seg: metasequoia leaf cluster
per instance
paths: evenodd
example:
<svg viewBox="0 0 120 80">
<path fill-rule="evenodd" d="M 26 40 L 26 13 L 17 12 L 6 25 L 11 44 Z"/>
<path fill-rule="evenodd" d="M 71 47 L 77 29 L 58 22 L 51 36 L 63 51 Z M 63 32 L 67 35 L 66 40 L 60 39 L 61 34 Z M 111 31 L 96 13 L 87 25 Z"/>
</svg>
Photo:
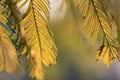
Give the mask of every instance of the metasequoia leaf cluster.
<svg viewBox="0 0 120 80">
<path fill-rule="evenodd" d="M 4 68 L 8 73 L 15 73 L 19 71 L 20 69 L 20 62 L 19 57 L 24 54 L 29 64 L 26 65 L 28 69 L 29 71 L 30 69 L 30 76 L 31 78 L 35 78 L 38 80 L 43 80 L 44 78 L 44 71 L 42 66 L 43 64 L 46 66 L 50 66 L 54 64 L 56 64 L 57 53 L 57 50 L 52 39 L 52 34 L 48 26 L 48 22 L 50 5 L 48 0 L 0 0 L 0 70 L 1 72 Z M 23 14 L 20 13 L 20 11 L 27 3 L 28 5 L 28 7 L 26 11 L 25 10 Z"/>
<path fill-rule="evenodd" d="M 94 42 L 98 36 L 98 34 L 103 34 L 103 43 L 100 48 L 99 50 L 98 48 L 97 56 L 98 54 L 97 59 L 97 61 L 103 59 L 104 63 L 109 67 L 110 63 L 114 60 L 119 60 L 119 45 L 117 41 L 117 27 L 115 22 L 111 14 L 109 9 L 106 6 L 105 8 L 104 0 L 74 0 L 74 1 L 77 6 L 77 7 L 81 12 L 82 16 L 82 24 L 83 24 L 82 28 L 83 28 L 85 33 L 87 37 L 90 37 Z M 84 10 L 81 11 L 81 9 L 83 9 L 84 7 Z"/>
</svg>

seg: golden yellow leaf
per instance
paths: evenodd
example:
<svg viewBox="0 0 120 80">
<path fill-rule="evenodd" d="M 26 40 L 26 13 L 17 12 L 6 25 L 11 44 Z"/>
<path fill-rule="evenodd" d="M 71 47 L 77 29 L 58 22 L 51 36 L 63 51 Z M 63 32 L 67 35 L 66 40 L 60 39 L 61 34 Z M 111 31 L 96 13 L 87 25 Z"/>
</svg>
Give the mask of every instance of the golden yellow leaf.
<svg viewBox="0 0 120 80">
<path fill-rule="evenodd" d="M 105 43 L 103 43 L 101 48 L 99 49 L 98 54 L 97 60 L 103 59 L 104 63 L 108 66 L 111 64 L 114 59 L 117 60 L 119 60 L 119 55 L 118 57 L 119 52 L 119 48 L 118 48 L 119 46 L 117 40 L 117 26 L 110 12 L 110 10 L 104 6 L 103 1 L 99 0 L 76 0 L 76 5 L 78 5 L 78 9 L 81 10 L 81 15 L 83 16 L 82 21 L 83 24 L 82 31 L 83 29 L 87 37 L 89 37 L 93 42 L 97 40 L 98 34 L 103 35 L 103 42 Z"/>
<path fill-rule="evenodd" d="M 119 51 L 118 47 L 115 47 L 111 45 L 105 45 L 101 46 L 102 47 L 98 50 L 97 57 L 97 61 L 103 59 L 104 64 L 108 65 L 106 66 L 109 67 L 110 65 L 113 61 L 114 60 L 118 60 L 119 62 Z"/>
<path fill-rule="evenodd" d="M 30 0 L 29 7 L 26 13 L 25 13 L 21 22 L 21 25 L 24 26 L 25 34 L 24 36 L 27 43 L 27 47 L 28 46 L 30 47 L 30 51 L 34 52 L 34 56 L 29 53 L 28 54 L 28 58 L 32 64 L 31 77 L 34 77 L 39 80 L 39 78 L 41 79 L 43 78 L 42 63 L 46 66 L 50 66 L 54 64 L 56 64 L 57 52 L 57 50 L 54 43 L 52 39 L 52 34 L 48 26 L 49 11 L 50 5 L 48 0 Z M 35 59 L 32 59 L 33 58 Z"/>
<path fill-rule="evenodd" d="M 1 72 L 4 68 L 8 73 L 15 73 L 19 71 L 20 67 L 19 61 L 17 56 L 17 52 L 14 45 L 12 43 L 9 37 L 10 37 L 10 35 L 4 28 L 0 26 L 0 70 Z"/>
<path fill-rule="evenodd" d="M 33 49 L 31 52 L 31 59 L 30 59 L 32 64 L 31 65 L 33 66 L 30 74 L 30 77 L 34 78 L 34 77 L 38 80 L 44 80 L 44 74 L 42 66 L 41 61 L 38 60 L 41 60 L 41 57 L 38 52 L 36 55 Z"/>
<path fill-rule="evenodd" d="M 8 73 L 15 73 L 19 71 L 20 67 L 20 65 L 18 57 L 18 53 L 17 51 L 19 47 L 20 40 L 19 23 L 18 24 L 20 17 L 20 15 L 18 10 L 17 10 L 15 5 L 12 5 L 15 3 L 11 0 L 1 0 L 0 3 L 0 70 L 1 72 L 4 68 Z"/>
</svg>

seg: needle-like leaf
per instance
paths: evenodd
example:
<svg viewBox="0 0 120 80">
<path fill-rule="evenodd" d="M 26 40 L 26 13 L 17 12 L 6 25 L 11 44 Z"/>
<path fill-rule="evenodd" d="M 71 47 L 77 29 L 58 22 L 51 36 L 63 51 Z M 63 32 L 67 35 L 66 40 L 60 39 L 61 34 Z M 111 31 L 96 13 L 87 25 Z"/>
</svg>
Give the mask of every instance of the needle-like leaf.
<svg viewBox="0 0 120 80">
<path fill-rule="evenodd" d="M 30 0 L 29 5 L 29 7 L 26 13 L 25 13 L 21 22 L 22 26 L 24 26 L 25 30 L 25 36 L 27 44 L 30 48 L 30 55 L 29 53 L 28 56 L 30 60 L 30 62 L 33 62 L 34 60 L 34 63 L 32 63 L 32 68 L 31 75 L 29 76 L 34 77 L 36 77 L 36 79 L 41 80 L 43 79 L 42 75 L 39 75 L 44 72 L 37 72 L 41 70 L 37 70 L 36 68 L 40 67 L 38 68 L 42 69 L 42 63 L 43 63 L 47 66 L 51 66 L 52 64 L 56 64 L 56 58 L 57 56 L 56 51 L 57 51 L 51 36 L 52 36 L 50 29 L 48 27 L 49 10 L 50 7 L 48 6 L 50 5 L 48 1 L 49 0 Z M 31 53 L 32 50 L 33 53 Z"/>
<path fill-rule="evenodd" d="M 118 56 L 119 52 L 119 49 L 117 39 L 117 31 L 116 29 L 117 27 L 113 18 L 111 15 L 109 10 L 105 7 L 104 6 L 103 1 L 99 0 L 80 0 L 80 4 L 79 2 L 78 7 L 81 11 L 81 8 L 84 8 L 83 12 L 80 13 L 83 15 L 83 20 L 82 18 L 83 27 L 81 27 L 85 30 L 86 36 L 90 37 L 93 40 L 91 41 L 96 41 L 96 38 L 99 36 L 97 35 L 102 33 L 104 38 L 102 46 L 103 46 L 105 45 L 106 46 L 101 49 L 99 49 L 99 54 L 101 54 L 98 59 L 102 59 L 100 58 L 102 54 L 102 56 L 105 64 L 109 65 L 111 62 L 111 61 L 115 59 L 115 60 L 119 60 Z M 109 59 L 106 59 L 106 57 L 107 55 L 108 56 L 107 58 Z M 83 4 L 84 6 L 84 7 L 82 6 Z M 115 57 L 116 56 L 118 57 Z"/>
</svg>

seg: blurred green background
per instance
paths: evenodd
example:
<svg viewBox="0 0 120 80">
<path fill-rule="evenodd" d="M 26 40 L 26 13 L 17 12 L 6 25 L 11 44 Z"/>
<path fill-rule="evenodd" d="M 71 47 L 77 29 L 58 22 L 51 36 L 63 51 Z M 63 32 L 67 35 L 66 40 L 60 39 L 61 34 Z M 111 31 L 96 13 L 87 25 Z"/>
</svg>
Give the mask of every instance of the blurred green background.
<svg viewBox="0 0 120 80">
<path fill-rule="evenodd" d="M 54 35 L 54 38 L 53 36 L 56 45 L 58 49 L 58 60 L 57 64 L 49 68 L 45 67 L 45 80 L 120 80 L 120 64 L 118 61 L 111 64 L 110 68 L 108 68 L 104 65 L 102 61 L 96 62 L 96 52 L 100 45 L 101 41 L 99 38 L 93 45 L 92 45 L 90 41 L 85 36 L 82 32 L 81 28 L 80 27 L 80 16 L 74 8 L 71 3 L 70 0 L 50 0 L 51 2 L 51 7 L 50 22 L 50 26 Z M 120 27 L 120 0 L 105 0 L 105 2 L 111 9 L 111 11 L 116 22 L 118 26 L 119 42 L 120 42 Z M 28 78 L 29 74 L 25 71 L 24 63 L 25 64 L 24 58 L 21 58 L 22 63 L 23 65 L 20 67 L 22 68 L 21 72 L 15 75 L 12 75 L 8 74 L 4 71 L 5 72 L 0 73 L 0 80 L 33 80 Z"/>
</svg>

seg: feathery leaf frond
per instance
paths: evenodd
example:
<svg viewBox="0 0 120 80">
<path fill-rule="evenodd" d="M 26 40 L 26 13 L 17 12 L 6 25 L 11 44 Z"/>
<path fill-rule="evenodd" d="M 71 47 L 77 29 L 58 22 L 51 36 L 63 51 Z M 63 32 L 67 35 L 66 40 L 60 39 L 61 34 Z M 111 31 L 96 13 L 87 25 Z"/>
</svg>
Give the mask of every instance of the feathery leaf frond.
<svg viewBox="0 0 120 80">
<path fill-rule="evenodd" d="M 30 61 L 31 70 L 30 77 L 34 77 L 38 80 L 43 80 L 44 76 L 44 73 L 42 67 L 42 63 L 43 63 L 47 66 L 51 66 L 52 64 L 56 64 L 57 53 L 56 55 L 57 50 L 52 39 L 52 35 L 50 30 L 48 27 L 48 22 L 50 5 L 48 0 L 7 0 L 1 0 L 0 3 L 0 70 L 1 72 L 4 68 L 7 72 L 12 73 L 14 73 L 18 71 L 20 66 L 18 56 L 20 56 L 20 55 L 16 53 L 20 53 L 24 50 L 23 49 L 27 49 L 28 53 L 26 54 L 27 56 L 28 61 Z M 29 4 L 28 9 L 21 14 L 20 11 L 28 4 Z M 28 49 L 27 48 L 30 48 Z M 13 67 L 10 67 L 11 66 Z"/>
<path fill-rule="evenodd" d="M 97 59 L 96 60 L 98 61 L 102 59 L 103 59 L 105 65 L 106 63 L 107 67 L 109 67 L 113 60 L 120 60 L 119 58 L 119 54 L 117 53 L 119 53 L 119 49 L 118 44 L 114 45 L 108 45 L 105 40 L 104 43 L 100 48 L 97 53 Z"/>
<path fill-rule="evenodd" d="M 17 54 L 17 52 L 14 45 L 13 44 L 10 38 L 11 37 L 9 33 L 8 34 L 8 30 L 7 32 L 1 25 L 0 28 L 0 70 L 1 72 L 4 68 L 8 73 L 14 73 L 18 72 L 20 67 L 18 58 L 16 52 Z"/>
<path fill-rule="evenodd" d="M 42 79 L 42 77 L 38 74 L 41 73 L 43 72 L 38 72 L 39 70 L 37 72 L 36 68 L 39 67 L 41 70 L 42 68 L 42 62 L 47 66 L 49 66 L 53 64 L 56 64 L 56 59 L 57 55 L 56 52 L 56 48 L 53 42 L 51 37 L 52 35 L 50 29 L 49 29 L 47 24 L 49 23 L 47 22 L 49 17 L 49 4 L 48 0 L 30 0 L 29 7 L 26 13 L 24 14 L 23 19 L 21 22 L 22 26 L 24 26 L 25 30 L 25 36 L 27 44 L 30 48 L 31 49 L 30 54 L 28 54 L 28 56 L 30 60 L 30 62 L 31 62 L 35 61 L 35 63 L 34 63 L 32 68 L 31 75 L 29 76 L 34 77 L 36 77 L 37 80 Z M 32 50 L 33 53 L 31 53 Z M 30 58 L 33 57 L 32 59 Z M 34 52 L 34 56 L 33 54 Z M 37 60 L 37 63 L 36 61 Z"/>
<path fill-rule="evenodd" d="M 102 46 L 106 45 L 105 46 L 106 49 L 107 47 L 107 52 L 104 51 L 104 46 L 103 48 L 99 50 L 101 55 L 104 54 L 103 57 L 110 56 L 106 58 L 108 58 L 109 61 L 110 59 L 112 62 L 113 59 L 118 60 L 120 59 L 117 57 L 117 58 L 113 56 L 119 56 L 118 55 L 119 53 L 118 48 L 117 37 L 117 33 L 116 28 L 117 28 L 112 16 L 111 17 L 110 11 L 106 8 L 104 6 L 103 1 L 97 0 L 80 0 L 80 4 L 79 2 L 78 7 L 80 10 L 82 7 L 82 5 L 87 5 L 83 7 L 85 7 L 85 10 L 82 12 L 80 13 L 83 13 L 83 20 L 82 18 L 83 27 L 82 27 L 85 31 L 86 35 L 92 39 L 94 41 L 95 41 L 98 35 L 98 34 L 103 33 L 104 41 Z M 107 59 L 104 58 L 102 59 L 104 59 L 104 63 L 108 65 L 111 63 L 107 61 Z M 111 59 L 111 55 L 112 55 L 112 59 Z M 97 58 L 100 59 L 101 59 L 101 58 Z M 99 57 L 101 57 L 100 55 Z M 114 47 L 111 47 L 112 46 Z"/>
<path fill-rule="evenodd" d="M 16 9 L 15 5 L 12 4 L 14 4 L 13 1 L 9 0 L 5 1 L 7 0 L 4 0 L 0 1 L 0 58 L 1 56 L 0 65 L 0 70 L 6 69 L 5 70 L 10 73 L 14 73 L 18 71 L 20 66 L 19 63 L 19 61 L 17 51 L 19 47 L 20 39 L 20 33 L 18 24 L 19 22 L 19 17 L 20 17 L 19 13 Z M 10 67 L 11 66 L 13 67 Z"/>
<path fill-rule="evenodd" d="M 12 36 L 12 41 L 14 44 L 16 49 L 18 50 L 20 47 L 21 38 L 20 33 L 20 26 L 19 21 L 20 23 L 21 16 L 18 10 L 17 9 L 17 8 L 14 2 L 10 0 L 5 1 L 7 0 L 4 1 L 4 0 L 0 2 L 1 6 L 0 4 L 1 16 L 0 14 L 1 20 L 1 24 L 5 24 L 4 25 L 3 27 L 9 31 Z"/>
</svg>

